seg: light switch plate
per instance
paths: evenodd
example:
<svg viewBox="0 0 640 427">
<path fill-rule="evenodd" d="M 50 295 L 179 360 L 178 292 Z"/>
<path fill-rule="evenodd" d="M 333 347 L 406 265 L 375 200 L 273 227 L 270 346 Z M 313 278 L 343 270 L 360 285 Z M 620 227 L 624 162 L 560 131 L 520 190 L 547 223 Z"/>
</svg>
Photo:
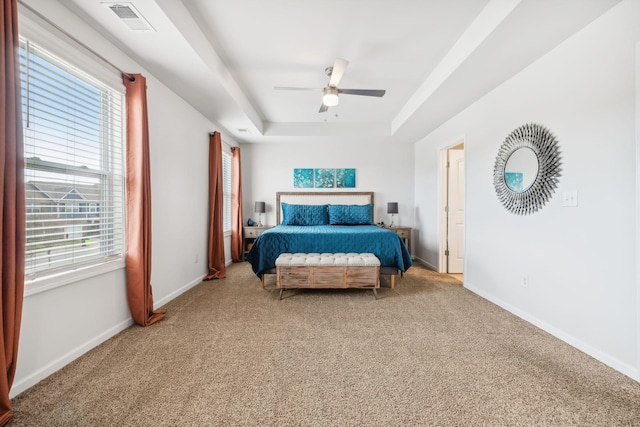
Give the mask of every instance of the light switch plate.
<svg viewBox="0 0 640 427">
<path fill-rule="evenodd" d="M 578 195 L 577 190 L 572 190 L 570 191 L 566 191 L 563 193 L 562 204 L 563 207 L 577 207 L 578 205 Z"/>
</svg>

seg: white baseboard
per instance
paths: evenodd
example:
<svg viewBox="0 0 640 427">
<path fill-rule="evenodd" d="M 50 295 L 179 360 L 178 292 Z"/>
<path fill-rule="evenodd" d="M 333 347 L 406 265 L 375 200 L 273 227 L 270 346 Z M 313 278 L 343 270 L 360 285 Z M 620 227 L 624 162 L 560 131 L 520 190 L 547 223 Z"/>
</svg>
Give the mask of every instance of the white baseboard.
<svg viewBox="0 0 640 427">
<path fill-rule="evenodd" d="M 133 318 L 130 318 L 121 322 L 109 329 L 72 350 L 61 357 L 53 361 L 44 367 L 32 373 L 19 381 L 14 383 L 10 392 L 10 399 L 16 396 L 65 366 L 92 349 L 134 324 Z M 154 307 L 158 308 L 200 283 L 205 276 L 204 275 L 195 279 L 163 298 L 154 302 Z"/>
<path fill-rule="evenodd" d="M 207 275 L 203 275 L 198 278 L 194 279 L 183 286 L 177 289 L 173 292 L 162 298 L 154 302 L 154 308 L 158 308 L 169 302 L 193 287 L 202 282 L 205 276 Z"/>
<path fill-rule="evenodd" d="M 11 399 L 65 366 L 84 354 L 130 326 L 134 323 L 132 317 L 121 322 L 99 335 L 79 346 L 35 372 L 29 375 L 18 382 L 14 383 L 10 391 L 10 397 Z"/>
<path fill-rule="evenodd" d="M 472 292 L 504 309 L 530 323 L 561 340 L 612 368 L 637 381 L 639 380 L 639 372 L 637 368 L 621 361 L 587 344 L 573 336 L 564 332 L 533 316 L 476 287 L 471 284 L 465 279 L 464 287 Z"/>
<path fill-rule="evenodd" d="M 414 257 L 414 262 L 418 261 L 417 262 L 432 270 L 437 272 L 438 271 L 437 267 L 426 261 L 420 258 L 416 257 Z"/>
</svg>

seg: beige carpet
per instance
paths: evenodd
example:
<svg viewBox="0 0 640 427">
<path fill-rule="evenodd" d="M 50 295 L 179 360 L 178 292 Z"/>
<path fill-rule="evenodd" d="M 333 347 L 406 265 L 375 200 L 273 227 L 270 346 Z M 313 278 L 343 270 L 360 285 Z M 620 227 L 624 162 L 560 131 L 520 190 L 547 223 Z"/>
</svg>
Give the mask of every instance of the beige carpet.
<svg viewBox="0 0 640 427">
<path fill-rule="evenodd" d="M 640 426 L 640 384 L 619 373 L 462 288 L 458 280 L 415 266 L 392 289 L 380 289 L 377 302 L 371 291 L 355 290 L 288 291 L 280 302 L 272 275 L 267 282 L 269 289 L 264 291 L 246 263 L 229 266 L 227 279 L 202 283 L 168 304 L 167 319 L 149 328 L 131 327 L 14 399 L 14 426 L 537 426 Z"/>
</svg>

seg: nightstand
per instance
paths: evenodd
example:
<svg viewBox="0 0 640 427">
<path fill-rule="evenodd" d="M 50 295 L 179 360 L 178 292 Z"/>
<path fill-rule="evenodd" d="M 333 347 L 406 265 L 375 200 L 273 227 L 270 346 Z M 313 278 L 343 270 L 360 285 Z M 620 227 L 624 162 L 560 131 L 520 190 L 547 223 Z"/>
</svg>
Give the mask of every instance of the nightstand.
<svg viewBox="0 0 640 427">
<path fill-rule="evenodd" d="M 271 228 L 271 226 L 243 226 L 243 261 L 251 248 L 255 240 L 266 230 Z"/>
<path fill-rule="evenodd" d="M 406 246 L 411 255 L 411 239 L 412 229 L 411 227 L 395 226 L 392 227 L 388 226 L 384 226 L 382 227 L 394 231 L 402 239 Z"/>
</svg>

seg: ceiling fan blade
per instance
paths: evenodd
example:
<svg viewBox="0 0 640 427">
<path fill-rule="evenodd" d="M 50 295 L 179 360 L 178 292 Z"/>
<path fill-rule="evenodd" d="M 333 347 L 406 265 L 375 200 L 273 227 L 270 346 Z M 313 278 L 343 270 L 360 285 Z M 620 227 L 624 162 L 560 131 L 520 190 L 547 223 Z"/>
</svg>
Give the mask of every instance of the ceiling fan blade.
<svg viewBox="0 0 640 427">
<path fill-rule="evenodd" d="M 274 89 L 277 90 L 283 90 L 302 91 L 312 90 L 315 91 L 320 91 L 323 89 L 321 88 L 311 88 L 291 87 L 285 87 L 275 86 Z"/>
<path fill-rule="evenodd" d="M 338 93 L 343 94 L 348 94 L 365 96 L 382 97 L 387 92 L 384 90 L 379 90 L 357 89 L 338 89 Z"/>
<path fill-rule="evenodd" d="M 322 104 L 321 105 L 321 106 L 318 112 L 320 113 L 324 113 L 324 112 L 328 111 L 329 106 L 328 108 L 326 105 Z"/>
<path fill-rule="evenodd" d="M 349 62 L 343 59 L 337 58 L 334 63 L 329 83 L 329 87 L 337 87 L 345 72 Z"/>
</svg>

